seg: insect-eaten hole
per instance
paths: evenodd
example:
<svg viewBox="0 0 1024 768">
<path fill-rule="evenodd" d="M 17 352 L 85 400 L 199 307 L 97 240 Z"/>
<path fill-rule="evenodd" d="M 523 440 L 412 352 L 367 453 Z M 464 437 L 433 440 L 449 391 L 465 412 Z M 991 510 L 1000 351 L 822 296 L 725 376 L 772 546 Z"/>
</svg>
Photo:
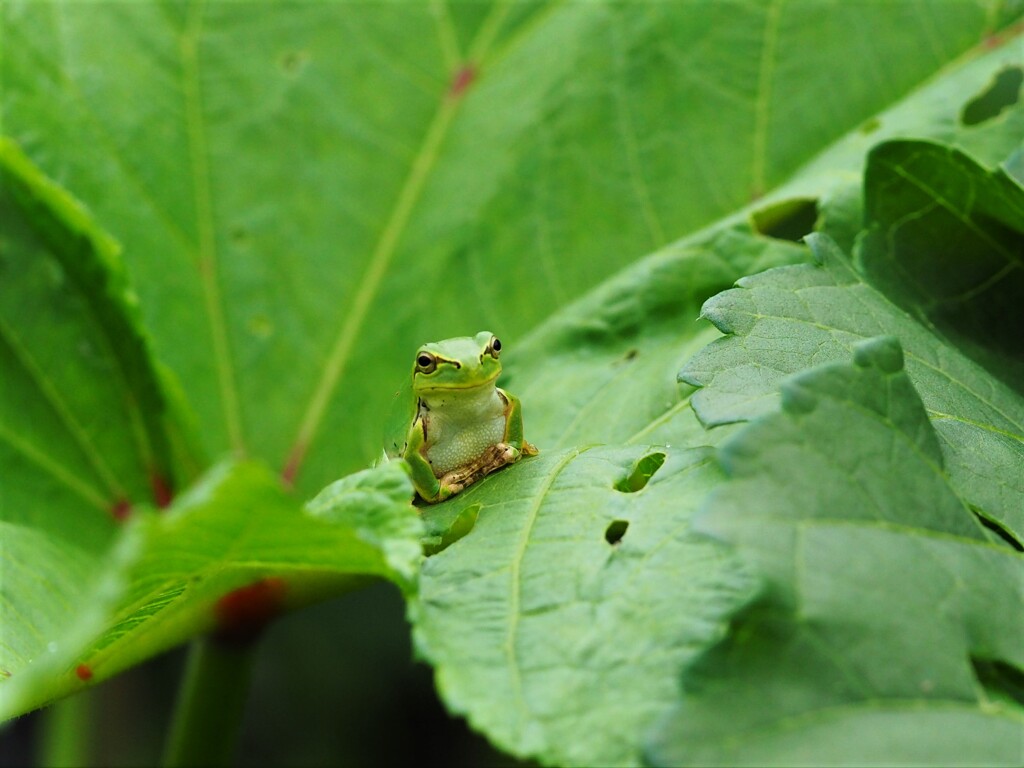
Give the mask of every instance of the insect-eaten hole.
<svg viewBox="0 0 1024 768">
<path fill-rule="evenodd" d="M 615 490 L 625 493 L 632 493 L 642 490 L 665 462 L 667 456 L 663 453 L 655 452 L 644 456 L 637 460 L 629 474 L 614 485 Z"/>
<path fill-rule="evenodd" d="M 1007 529 L 998 521 L 991 519 L 979 512 L 979 510 L 972 508 L 972 510 L 979 521 L 982 525 L 1010 546 L 1017 551 L 1024 551 L 1024 545 L 1012 532 Z"/>
<path fill-rule="evenodd" d="M 801 242 L 802 238 L 813 231 L 818 215 L 817 209 L 818 203 L 817 198 L 793 198 L 776 203 L 754 212 L 751 217 L 752 226 L 760 234 L 768 237 L 795 242 Z"/>
<path fill-rule="evenodd" d="M 975 126 L 996 118 L 1004 111 L 1015 104 L 1020 100 L 1021 87 L 1024 82 L 1024 68 L 1017 66 L 1010 66 L 1001 70 L 986 87 L 986 88 L 965 104 L 960 116 L 961 122 L 967 126 Z"/>
<path fill-rule="evenodd" d="M 970 660 L 975 674 L 982 687 L 996 698 L 1009 698 L 1020 704 L 1024 704 L 1024 670 L 1006 662 L 996 659 L 988 659 L 975 656 L 971 656 Z"/>
<path fill-rule="evenodd" d="M 605 531 L 604 538 L 609 545 L 615 545 L 619 544 L 626 532 L 629 524 L 628 521 L 618 519 L 611 522 L 607 527 Z"/>
</svg>

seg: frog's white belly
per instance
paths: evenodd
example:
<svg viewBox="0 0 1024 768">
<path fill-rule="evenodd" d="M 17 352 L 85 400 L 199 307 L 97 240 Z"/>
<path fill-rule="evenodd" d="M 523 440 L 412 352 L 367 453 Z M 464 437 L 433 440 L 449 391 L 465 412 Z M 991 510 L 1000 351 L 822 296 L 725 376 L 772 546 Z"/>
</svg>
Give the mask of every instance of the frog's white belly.
<svg viewBox="0 0 1024 768">
<path fill-rule="evenodd" d="M 503 440 L 505 432 L 505 402 L 492 387 L 490 392 L 479 398 L 463 398 L 457 403 L 448 402 L 443 405 L 436 403 L 430 409 L 427 419 L 427 446 L 424 454 L 436 477 L 440 477 L 448 472 L 471 463 L 482 455 L 485 450 Z"/>
</svg>

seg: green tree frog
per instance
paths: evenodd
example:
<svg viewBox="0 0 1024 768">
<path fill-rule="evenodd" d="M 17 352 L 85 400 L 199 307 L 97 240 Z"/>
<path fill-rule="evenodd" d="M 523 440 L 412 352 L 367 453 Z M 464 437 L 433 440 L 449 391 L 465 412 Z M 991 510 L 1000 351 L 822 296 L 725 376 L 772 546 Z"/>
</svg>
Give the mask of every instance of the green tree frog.
<svg viewBox="0 0 1024 768">
<path fill-rule="evenodd" d="M 522 411 L 519 400 L 495 385 L 501 370 L 501 341 L 491 333 L 484 331 L 472 337 L 459 337 L 422 345 L 416 353 L 412 376 L 412 395 L 403 398 L 404 417 L 386 447 L 388 456 L 405 458 L 416 492 L 426 503 L 437 503 L 450 497 L 487 475 L 525 456 L 536 455 L 537 449 L 524 440 Z"/>
</svg>

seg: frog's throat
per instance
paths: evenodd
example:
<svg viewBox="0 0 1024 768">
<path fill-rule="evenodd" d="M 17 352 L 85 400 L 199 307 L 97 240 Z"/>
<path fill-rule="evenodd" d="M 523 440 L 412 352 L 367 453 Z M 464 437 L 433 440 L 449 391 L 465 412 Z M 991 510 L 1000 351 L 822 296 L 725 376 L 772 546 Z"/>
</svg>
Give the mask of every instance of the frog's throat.
<svg viewBox="0 0 1024 768">
<path fill-rule="evenodd" d="M 437 386 L 426 387 L 415 389 L 418 395 L 440 392 L 450 392 L 454 391 L 469 392 L 480 390 L 494 384 L 500 374 L 500 371 L 487 379 L 479 383 L 468 386 L 463 385 Z"/>
</svg>

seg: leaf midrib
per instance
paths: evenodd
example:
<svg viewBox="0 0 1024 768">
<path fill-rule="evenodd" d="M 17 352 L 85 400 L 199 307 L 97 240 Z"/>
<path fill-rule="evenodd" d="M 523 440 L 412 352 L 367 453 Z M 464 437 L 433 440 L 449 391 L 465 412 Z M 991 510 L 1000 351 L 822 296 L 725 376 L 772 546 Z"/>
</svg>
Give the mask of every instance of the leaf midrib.
<svg viewBox="0 0 1024 768">
<path fill-rule="evenodd" d="M 308 402 L 281 472 L 289 482 L 294 480 L 322 423 L 332 396 L 344 372 L 369 311 L 376 297 L 415 207 L 438 158 L 450 126 L 462 103 L 462 94 L 442 93 L 440 102 L 429 124 L 404 181 L 355 291 L 354 300 L 343 317 L 319 379 Z M 510 6 L 506 3 L 496 3 L 478 30 L 463 66 L 480 67 Z"/>
<path fill-rule="evenodd" d="M 509 599 L 509 622 L 503 647 L 508 663 L 514 698 L 521 718 L 520 728 L 529 719 L 529 710 L 526 704 L 523 690 L 516 642 L 517 638 L 522 584 L 521 569 L 522 561 L 541 507 L 546 499 L 554 483 L 566 466 L 582 453 L 578 448 L 569 451 L 551 470 L 535 496 L 519 541 L 509 563 L 511 589 Z"/>
<path fill-rule="evenodd" d="M 218 275 L 218 258 L 213 215 L 211 183 L 204 119 L 202 112 L 202 95 L 199 77 L 199 38 L 202 32 L 202 0 L 194 0 L 188 4 L 185 28 L 179 40 L 179 53 L 182 64 L 182 91 L 185 109 L 185 122 L 189 165 L 191 172 L 198 238 L 198 263 L 205 308 L 210 326 L 215 364 L 229 443 L 236 452 L 244 453 L 245 443 L 242 428 L 239 402 Z"/>
</svg>

